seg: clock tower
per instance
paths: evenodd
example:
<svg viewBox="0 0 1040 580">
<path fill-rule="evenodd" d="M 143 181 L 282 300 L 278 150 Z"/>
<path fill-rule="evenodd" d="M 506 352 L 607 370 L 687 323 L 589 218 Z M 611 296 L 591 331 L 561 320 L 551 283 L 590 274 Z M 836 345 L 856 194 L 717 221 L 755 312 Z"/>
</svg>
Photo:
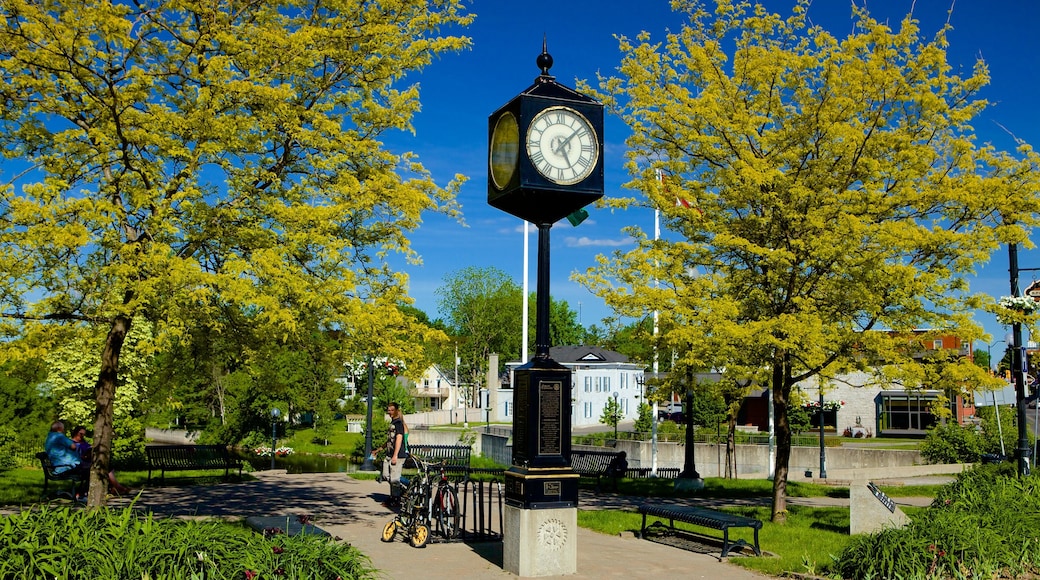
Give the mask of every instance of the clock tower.
<svg viewBox="0 0 1040 580">
<path fill-rule="evenodd" d="M 534 357 L 514 371 L 513 440 L 512 465 L 505 473 L 505 491 L 503 568 L 519 576 L 550 576 L 576 573 L 578 476 L 571 468 L 571 371 L 551 359 L 549 333 L 549 234 L 553 223 L 603 197 L 603 104 L 557 82 L 548 72 L 554 62 L 544 46 L 536 62 L 541 71 L 534 84 L 492 114 L 488 124 L 488 204 L 537 225 L 539 235 L 536 298 L 536 347 Z"/>
</svg>

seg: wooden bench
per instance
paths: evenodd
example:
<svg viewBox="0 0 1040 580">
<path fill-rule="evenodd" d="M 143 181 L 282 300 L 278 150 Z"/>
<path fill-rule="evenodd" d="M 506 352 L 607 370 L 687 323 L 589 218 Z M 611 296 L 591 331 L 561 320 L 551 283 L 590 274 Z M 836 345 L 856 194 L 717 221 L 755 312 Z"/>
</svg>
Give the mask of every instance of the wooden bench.
<svg viewBox="0 0 1040 580">
<path fill-rule="evenodd" d="M 600 480 L 605 474 L 606 469 L 611 462 L 620 455 L 620 451 L 573 450 L 572 450 L 571 457 L 571 469 L 582 478 L 594 479 L 597 491 L 600 487 Z"/>
<path fill-rule="evenodd" d="M 409 454 L 430 463 L 445 462 L 445 468 L 448 473 L 458 476 L 465 476 L 470 468 L 472 448 L 466 445 L 444 445 L 410 444 L 408 450 Z M 413 457 L 409 457 L 403 467 L 419 468 Z"/>
<path fill-rule="evenodd" d="M 759 545 L 759 531 L 762 527 L 762 522 L 756 519 L 706 508 L 690 506 L 680 506 L 656 504 L 642 504 L 639 508 L 639 512 L 643 515 L 640 535 L 645 538 L 647 516 L 669 519 L 669 529 L 675 530 L 674 524 L 676 520 L 695 525 L 723 531 L 723 541 L 721 557 L 725 558 L 734 547 L 750 546 L 757 556 L 761 556 L 761 551 Z M 729 537 L 729 529 L 734 528 L 743 528 L 745 527 L 754 529 L 754 544 L 750 545 L 745 540 L 741 539 L 731 543 Z M 660 525 L 660 521 L 654 523 Z"/>
<path fill-rule="evenodd" d="M 48 498 L 48 486 L 51 481 L 70 484 L 69 489 L 55 492 L 55 497 L 64 497 L 74 500 L 77 492 L 85 492 L 87 485 L 87 480 L 88 476 L 83 470 L 75 469 L 69 469 L 59 472 L 54 471 L 59 467 L 53 464 L 47 452 L 38 452 L 35 457 L 40 461 L 44 476 L 44 485 L 41 497 Z"/>
<path fill-rule="evenodd" d="M 188 445 L 146 445 L 145 450 L 149 466 L 148 478 L 150 482 L 153 470 L 160 472 L 160 481 L 164 481 L 166 471 L 203 470 L 216 470 L 223 469 L 225 479 L 229 476 L 231 470 L 237 468 L 241 477 L 243 465 L 242 460 L 232 457 L 227 447 L 223 445 Z"/>
</svg>

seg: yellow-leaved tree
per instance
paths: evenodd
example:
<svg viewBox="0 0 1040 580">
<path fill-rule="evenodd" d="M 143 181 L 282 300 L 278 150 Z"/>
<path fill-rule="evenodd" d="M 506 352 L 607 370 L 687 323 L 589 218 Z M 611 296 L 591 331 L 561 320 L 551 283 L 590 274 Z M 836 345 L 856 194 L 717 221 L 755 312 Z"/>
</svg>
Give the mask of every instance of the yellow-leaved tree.
<svg viewBox="0 0 1040 580">
<path fill-rule="evenodd" d="M 107 328 L 95 390 L 95 455 L 88 504 L 103 504 L 111 453 L 113 406 L 122 345 L 131 324 L 150 324 L 156 351 L 171 337 L 187 337 L 187 328 L 220 320 L 219 308 L 243 310 L 274 336 L 292 336 L 301 312 L 340 332 L 346 349 L 402 358 L 411 351 L 400 339 L 421 340 L 424 332 L 399 312 L 405 278 L 382 259 L 393 252 L 415 259 L 407 237 L 427 211 L 455 214 L 460 177 L 439 186 L 413 156 L 389 153 L 379 138 L 388 131 L 408 130 L 419 105 L 419 90 L 403 78 L 440 54 L 466 48 L 470 41 L 454 32 L 472 21 L 461 0 L 149 0 L 126 2 L 95 0 L 1 0 L 0 5 L 0 148 L 5 158 L 0 187 L 0 313 L 6 356 L 39 357 L 64 341 L 65 331 L 81 324 Z"/>
<path fill-rule="evenodd" d="M 777 451 L 772 506 L 773 521 L 784 521 L 791 438 L 787 410 L 795 384 L 813 378 L 822 384 L 851 369 L 876 372 L 879 381 L 963 390 L 987 383 L 984 371 L 958 357 L 922 362 L 919 328 L 971 341 L 983 334 L 971 314 L 993 300 L 972 294 L 965 279 L 1003 243 L 1026 243 L 1040 211 L 1040 159 L 1026 144 L 1009 154 L 977 142 L 970 123 L 987 105 L 977 94 L 988 82 L 987 66 L 981 60 L 963 77 L 946 60 L 946 28 L 925 40 L 911 15 L 894 28 L 853 7 L 853 31 L 841 39 L 810 22 L 808 0 L 799 1 L 787 18 L 741 0 L 716 0 L 713 11 L 698 1 L 678 0 L 672 4 L 689 16 L 682 28 L 656 44 L 648 34 L 619 40 L 623 56 L 617 77 L 601 79 L 602 98 L 625 119 L 632 131 L 627 168 L 643 197 L 612 200 L 614 206 L 648 206 L 660 209 L 666 232 L 658 242 L 633 227 L 637 248 L 605 257 L 581 279 L 623 314 L 637 316 L 654 309 L 673 322 L 661 333 L 658 347 L 677 354 L 675 369 L 720 370 L 726 383 L 771 386 L 776 422 Z"/>
</svg>

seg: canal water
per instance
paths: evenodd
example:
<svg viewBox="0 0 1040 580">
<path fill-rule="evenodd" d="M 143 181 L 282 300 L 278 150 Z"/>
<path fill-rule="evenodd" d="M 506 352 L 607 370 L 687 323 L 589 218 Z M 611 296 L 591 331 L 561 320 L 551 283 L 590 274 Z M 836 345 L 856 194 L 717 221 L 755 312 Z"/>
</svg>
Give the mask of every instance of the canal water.
<svg viewBox="0 0 1040 580">
<path fill-rule="evenodd" d="M 275 457 L 275 469 L 284 469 L 290 474 L 307 473 L 352 473 L 359 470 L 360 465 L 352 462 L 348 457 L 341 457 L 306 454 L 294 454 L 282 457 Z M 238 456 L 252 466 L 254 470 L 271 470 L 271 458 L 259 456 L 239 451 Z"/>
</svg>

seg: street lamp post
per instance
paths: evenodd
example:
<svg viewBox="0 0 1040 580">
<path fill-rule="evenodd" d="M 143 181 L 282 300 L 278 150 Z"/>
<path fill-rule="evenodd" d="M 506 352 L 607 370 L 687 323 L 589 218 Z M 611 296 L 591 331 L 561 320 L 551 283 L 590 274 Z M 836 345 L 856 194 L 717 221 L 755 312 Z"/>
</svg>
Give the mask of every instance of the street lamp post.
<svg viewBox="0 0 1040 580">
<path fill-rule="evenodd" d="M 821 479 L 827 479 L 826 468 L 825 437 L 824 428 L 824 397 L 822 387 L 819 392 L 819 405 L 818 416 L 819 422 L 820 454 L 820 475 Z"/>
<path fill-rule="evenodd" d="M 365 456 L 361 467 L 361 471 L 377 471 L 372 458 L 373 452 L 372 430 L 373 424 L 373 408 L 374 386 L 374 370 L 373 357 L 369 355 L 367 363 L 367 408 L 365 438 Z"/>
<path fill-rule="evenodd" d="M 1006 344 L 1004 340 L 999 340 L 991 344 L 987 345 L 988 363 L 990 371 L 994 371 L 999 366 L 993 364 L 992 353 L 992 348 L 998 344 L 1004 343 Z"/>
<path fill-rule="evenodd" d="M 280 416 L 280 410 L 277 408 L 272 408 L 271 412 L 272 424 L 272 435 L 271 458 L 271 469 L 275 470 L 276 447 L 277 449 L 276 443 L 277 431 L 276 429 L 278 417 Z"/>
</svg>

